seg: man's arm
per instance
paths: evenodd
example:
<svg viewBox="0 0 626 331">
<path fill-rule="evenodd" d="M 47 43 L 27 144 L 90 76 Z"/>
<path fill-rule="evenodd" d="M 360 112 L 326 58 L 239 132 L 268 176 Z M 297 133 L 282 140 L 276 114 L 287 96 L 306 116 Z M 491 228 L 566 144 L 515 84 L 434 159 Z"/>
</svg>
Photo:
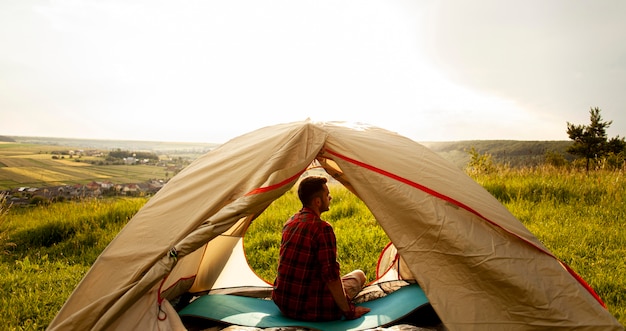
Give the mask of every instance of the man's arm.
<svg viewBox="0 0 626 331">
<path fill-rule="evenodd" d="M 371 310 L 368 308 L 359 306 L 355 307 L 354 312 L 351 308 L 353 307 L 348 300 L 344 290 L 343 285 L 341 279 L 331 281 L 327 282 L 327 286 L 339 308 L 341 309 L 347 319 L 355 319 L 360 317 Z"/>
</svg>

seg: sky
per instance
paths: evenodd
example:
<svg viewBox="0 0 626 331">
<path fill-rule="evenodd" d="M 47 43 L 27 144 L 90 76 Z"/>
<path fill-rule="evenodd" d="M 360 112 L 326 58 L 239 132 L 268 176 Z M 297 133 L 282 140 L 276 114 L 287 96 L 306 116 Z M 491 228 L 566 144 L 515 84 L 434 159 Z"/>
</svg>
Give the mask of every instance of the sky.
<svg viewBox="0 0 626 331">
<path fill-rule="evenodd" d="M 588 125 L 590 108 L 599 107 L 604 120 L 614 122 L 607 131 L 609 137 L 626 135 L 626 1 L 620 0 L 475 0 L 297 0 L 164 1 L 160 0 L 0 0 L 0 135 L 133 140 L 223 143 L 237 136 L 270 125 L 306 120 L 359 122 L 383 128 L 419 141 L 496 140 L 567 140 L 567 122 Z"/>
</svg>

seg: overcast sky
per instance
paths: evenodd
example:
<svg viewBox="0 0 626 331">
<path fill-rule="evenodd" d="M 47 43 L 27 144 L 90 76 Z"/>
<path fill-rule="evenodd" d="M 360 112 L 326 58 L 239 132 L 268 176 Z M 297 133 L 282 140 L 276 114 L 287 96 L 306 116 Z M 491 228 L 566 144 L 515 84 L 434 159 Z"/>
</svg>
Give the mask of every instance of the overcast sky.
<svg viewBox="0 0 626 331">
<path fill-rule="evenodd" d="M 355 0 L 271 0 L 188 1 L 86 0 L 0 0 L 0 135 L 175 141 L 224 142 L 238 135 L 272 124 L 306 120 L 362 122 L 389 129 L 418 141 L 444 141 L 486 139 L 541 140 L 568 140 L 565 123 L 588 124 L 590 107 L 599 107 L 604 120 L 613 120 L 608 136 L 626 136 L 626 0 L 439 1 Z"/>
</svg>

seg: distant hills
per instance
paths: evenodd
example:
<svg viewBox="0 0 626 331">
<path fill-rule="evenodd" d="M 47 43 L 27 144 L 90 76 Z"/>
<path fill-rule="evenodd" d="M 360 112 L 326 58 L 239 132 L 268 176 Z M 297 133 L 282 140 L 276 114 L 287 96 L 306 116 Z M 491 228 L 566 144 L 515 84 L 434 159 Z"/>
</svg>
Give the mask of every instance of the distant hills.
<svg viewBox="0 0 626 331">
<path fill-rule="evenodd" d="M 15 140 L 9 137 L 5 136 L 0 136 L 0 142 L 15 142 Z"/>
<path fill-rule="evenodd" d="M 573 141 L 528 141 L 506 140 L 469 140 L 467 141 L 441 142 L 419 142 L 460 168 L 464 167 L 470 160 L 469 152 L 472 147 L 480 154 L 490 154 L 496 163 L 508 164 L 512 167 L 531 166 L 542 164 L 547 152 L 562 154 L 567 160 L 572 160 L 573 156 L 569 155 L 566 151 Z M 76 148 L 112 150 L 120 149 L 122 150 L 149 151 L 157 153 L 168 153 L 188 156 L 192 158 L 197 157 L 220 145 L 215 143 L 139 141 L 86 139 L 70 138 L 32 137 L 6 136 L 0 136 L 0 141 L 65 146 Z"/>
<path fill-rule="evenodd" d="M 472 147 L 480 154 L 490 154 L 495 163 L 507 164 L 512 167 L 533 166 L 543 163 L 547 152 L 562 154 L 564 158 L 571 161 L 574 157 L 566 152 L 567 148 L 572 144 L 572 141 L 527 141 L 505 140 L 474 140 L 472 141 L 442 142 L 425 142 L 421 144 L 427 147 L 462 169 L 470 160 L 470 156 L 469 152 Z"/>
<path fill-rule="evenodd" d="M 79 138 L 36 137 L 28 136 L 5 136 L 5 138 L 11 139 L 15 142 L 26 144 L 34 144 L 60 146 L 75 149 L 79 148 L 86 149 L 95 149 L 107 151 L 115 150 L 151 152 L 159 154 L 164 154 L 194 158 L 211 150 L 220 145 L 215 143 L 187 142 L 142 141 L 128 140 L 83 139 Z"/>
</svg>

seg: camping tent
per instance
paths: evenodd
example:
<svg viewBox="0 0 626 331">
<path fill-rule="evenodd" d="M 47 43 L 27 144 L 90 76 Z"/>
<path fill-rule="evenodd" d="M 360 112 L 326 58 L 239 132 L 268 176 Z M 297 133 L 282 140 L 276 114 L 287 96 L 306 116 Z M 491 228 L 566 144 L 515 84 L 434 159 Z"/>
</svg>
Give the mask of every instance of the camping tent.
<svg viewBox="0 0 626 331">
<path fill-rule="evenodd" d="M 395 246 L 429 299 L 432 306 L 448 329 L 514 330 L 519 329 L 623 329 L 587 284 L 555 256 L 489 193 L 460 170 L 418 143 L 394 133 L 372 126 L 304 121 L 266 127 L 238 137 L 203 155 L 178 174 L 144 205 L 102 253 L 49 326 L 49 330 L 155 330 L 182 329 L 181 319 L 168 301 L 188 291 L 197 292 L 268 285 L 239 266 L 244 260 L 241 239 L 251 221 L 275 200 L 292 187 L 311 164 L 316 164 L 349 189 L 365 203 Z"/>
</svg>

